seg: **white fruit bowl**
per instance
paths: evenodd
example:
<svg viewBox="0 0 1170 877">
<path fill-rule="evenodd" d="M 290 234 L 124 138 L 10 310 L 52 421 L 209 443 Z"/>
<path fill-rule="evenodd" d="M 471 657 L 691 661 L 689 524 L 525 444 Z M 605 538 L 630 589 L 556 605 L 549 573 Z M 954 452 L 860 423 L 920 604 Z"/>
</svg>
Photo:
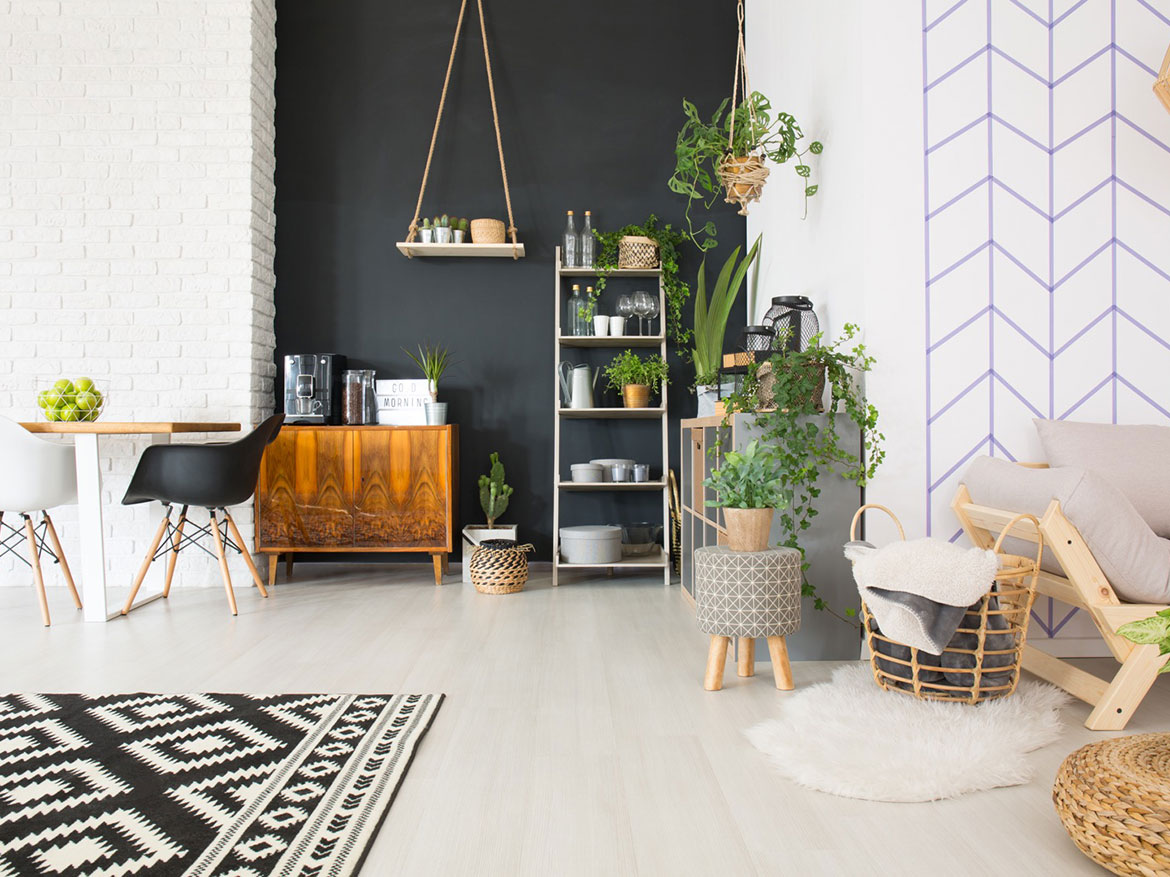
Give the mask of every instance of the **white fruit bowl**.
<svg viewBox="0 0 1170 877">
<path fill-rule="evenodd" d="M 78 379 L 79 388 L 74 382 L 67 379 L 51 382 L 42 382 L 38 389 L 37 402 L 41 415 L 46 420 L 52 422 L 93 422 L 99 419 L 108 401 L 107 394 L 87 379 Z"/>
</svg>

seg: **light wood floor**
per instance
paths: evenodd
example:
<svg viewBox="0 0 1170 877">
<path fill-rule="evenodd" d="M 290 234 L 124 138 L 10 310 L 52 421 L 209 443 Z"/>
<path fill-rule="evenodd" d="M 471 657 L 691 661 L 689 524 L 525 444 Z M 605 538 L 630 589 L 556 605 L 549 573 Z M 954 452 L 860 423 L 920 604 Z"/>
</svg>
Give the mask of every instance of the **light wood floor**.
<svg viewBox="0 0 1170 877">
<path fill-rule="evenodd" d="M 449 696 L 424 742 L 371 852 L 363 875 L 925 875 L 943 877 L 1004 873 L 1036 875 L 1102 874 L 1069 842 L 1050 804 L 1051 778 L 1064 755 L 1098 736 L 1080 726 L 1088 708 L 1071 706 L 1067 738 L 1034 755 L 1038 776 L 1032 784 L 933 804 L 882 804 L 842 799 L 801 789 L 776 776 L 743 737 L 744 728 L 771 716 L 785 695 L 773 688 L 767 663 L 754 679 L 738 679 L 730 662 L 723 692 L 704 692 L 701 683 L 707 647 L 676 587 L 666 589 L 652 578 L 603 580 L 552 589 L 543 573 L 520 596 L 484 597 L 451 577 L 442 589 L 429 583 L 430 566 L 298 566 L 293 584 L 280 583 L 267 602 L 239 583 L 240 616 L 230 618 L 221 590 L 181 590 L 110 625 L 85 625 L 59 588 L 51 596 L 55 627 L 42 629 L 31 590 L 0 588 L 0 665 L 10 691 L 444 692 Z M 1170 689 L 1162 682 L 1129 726 L 1131 731 L 1163 730 L 1170 721 Z M 796 663 L 796 687 L 827 679 L 833 663 Z"/>
</svg>

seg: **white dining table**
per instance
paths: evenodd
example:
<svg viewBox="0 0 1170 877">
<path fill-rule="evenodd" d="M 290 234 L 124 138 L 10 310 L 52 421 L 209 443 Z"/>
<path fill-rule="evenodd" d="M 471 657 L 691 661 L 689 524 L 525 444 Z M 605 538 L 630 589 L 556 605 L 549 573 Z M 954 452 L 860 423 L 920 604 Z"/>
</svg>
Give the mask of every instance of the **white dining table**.
<svg viewBox="0 0 1170 877">
<path fill-rule="evenodd" d="M 107 573 L 105 560 L 101 462 L 103 438 L 111 436 L 148 436 L 153 444 L 168 444 L 175 434 L 239 432 L 241 428 L 240 423 L 204 422 L 86 422 L 22 422 L 29 432 L 74 436 L 75 443 L 75 460 L 77 480 L 81 550 L 81 588 L 84 621 L 102 623 L 121 615 L 120 607 L 112 613 L 107 609 Z M 157 591 L 152 591 L 134 601 L 134 608 L 162 597 L 161 584 Z M 160 518 L 163 513 L 162 504 L 152 504 Z"/>
</svg>

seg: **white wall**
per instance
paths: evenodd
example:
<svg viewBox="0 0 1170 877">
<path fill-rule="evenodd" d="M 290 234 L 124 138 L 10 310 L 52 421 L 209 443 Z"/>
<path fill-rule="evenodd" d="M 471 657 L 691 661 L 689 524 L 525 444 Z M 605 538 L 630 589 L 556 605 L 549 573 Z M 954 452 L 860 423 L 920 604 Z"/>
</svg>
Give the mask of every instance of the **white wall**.
<svg viewBox="0 0 1170 877">
<path fill-rule="evenodd" d="M 22 420 L 36 417 L 35 396 L 40 379 L 89 374 L 108 394 L 107 420 L 196 419 L 255 423 L 271 410 L 273 318 L 275 0 L 14 0 L 0 4 L 0 412 Z M 109 439 L 107 555 L 113 585 L 128 582 L 152 535 L 146 510 L 117 507 L 143 443 Z M 190 551 L 180 558 L 177 583 L 215 583 L 218 573 L 204 555 Z M 78 550 L 72 509 L 58 513 L 66 552 Z M 0 582 L 26 585 L 27 568 L 3 565 Z M 236 516 L 245 535 L 251 532 L 251 510 L 241 508 Z"/>
</svg>

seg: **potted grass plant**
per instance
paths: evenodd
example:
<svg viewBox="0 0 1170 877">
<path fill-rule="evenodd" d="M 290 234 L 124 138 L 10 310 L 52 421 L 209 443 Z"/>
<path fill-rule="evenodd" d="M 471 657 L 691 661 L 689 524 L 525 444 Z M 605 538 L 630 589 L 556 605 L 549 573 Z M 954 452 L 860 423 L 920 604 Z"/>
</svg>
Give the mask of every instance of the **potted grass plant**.
<svg viewBox="0 0 1170 877">
<path fill-rule="evenodd" d="M 643 359 L 628 349 L 617 355 L 605 370 L 609 388 L 621 391 L 625 408 L 640 408 L 649 407 L 649 401 L 652 391 L 659 391 L 668 381 L 668 364 L 660 354 Z"/>
<path fill-rule="evenodd" d="M 707 500 L 706 505 L 723 509 L 729 548 L 734 551 L 762 551 L 768 548 L 774 511 L 787 507 L 787 500 L 782 487 L 780 462 L 770 450 L 761 446 L 758 438 L 752 440 L 740 451 L 727 451 L 722 462 L 703 483 L 718 494 L 716 499 Z"/>
<path fill-rule="evenodd" d="M 692 363 L 695 369 L 695 384 L 698 400 L 697 414 L 701 417 L 715 414 L 715 402 L 719 394 L 719 370 L 722 363 L 723 343 L 729 317 L 747 272 L 757 257 L 762 239 L 758 238 L 744 259 L 739 261 L 740 248 L 736 247 L 723 265 L 708 299 L 706 286 L 705 261 L 701 264 L 697 278 L 694 311 L 694 345 L 691 350 Z"/>
<path fill-rule="evenodd" d="M 446 423 L 447 415 L 447 403 L 438 401 L 438 385 L 450 362 L 450 351 L 441 345 L 423 344 L 418 345 L 417 354 L 403 348 L 405 352 L 420 370 L 427 381 L 431 402 L 424 404 L 427 425 L 442 425 Z"/>
</svg>

